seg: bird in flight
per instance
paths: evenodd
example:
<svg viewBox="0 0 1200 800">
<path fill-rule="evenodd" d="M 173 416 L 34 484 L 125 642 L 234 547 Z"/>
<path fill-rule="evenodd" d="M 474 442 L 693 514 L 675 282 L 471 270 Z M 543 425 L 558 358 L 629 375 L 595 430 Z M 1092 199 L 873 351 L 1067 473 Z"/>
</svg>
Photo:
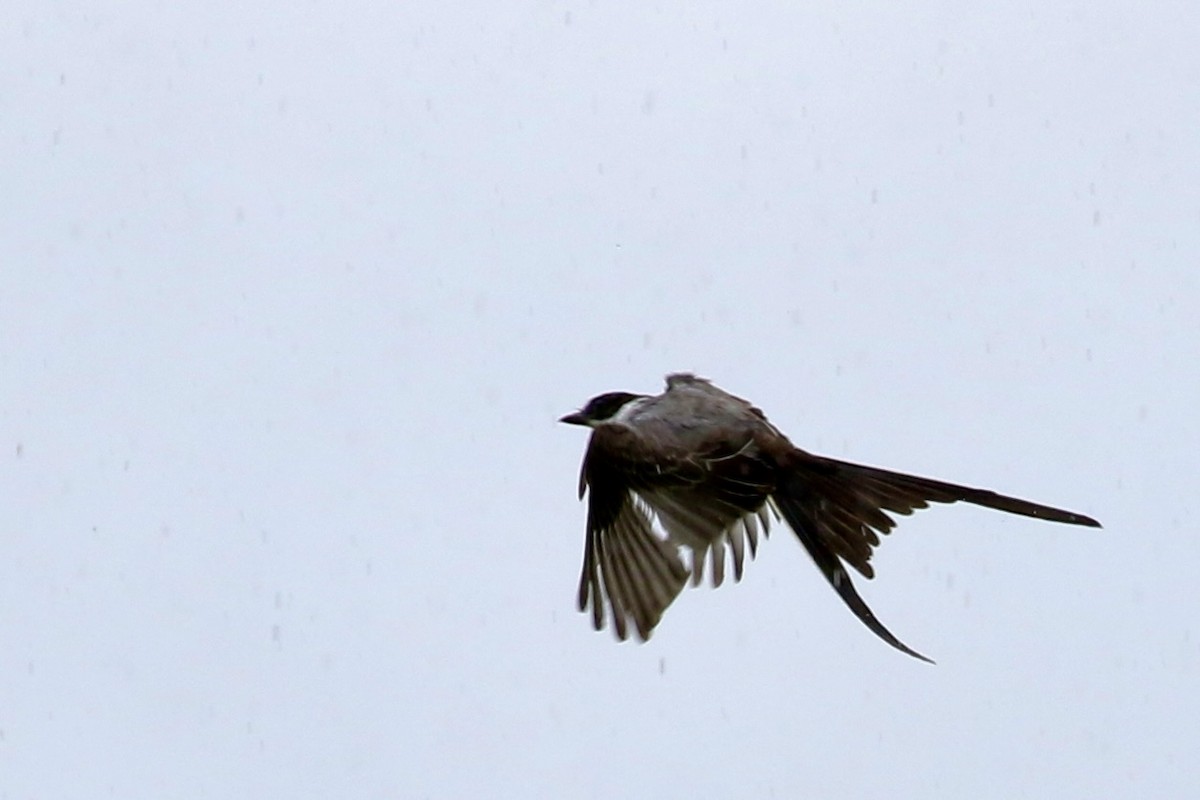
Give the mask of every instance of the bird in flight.
<svg viewBox="0 0 1200 800">
<path fill-rule="evenodd" d="M 766 537 L 772 518 L 783 518 L 841 599 L 870 630 L 897 650 L 924 661 L 931 661 L 896 638 L 876 617 L 856 591 L 845 566 L 869 579 L 875 575 L 870 562 L 873 550 L 896 523 L 891 514 L 907 515 L 932 503 L 964 502 L 1054 522 L 1100 527 L 1100 523 L 1087 516 L 975 488 L 860 465 L 811 454 L 793 445 L 755 406 L 690 373 L 668 374 L 664 393 L 655 396 L 618 392 L 602 394 L 559 421 L 593 429 L 580 474 L 579 497 L 590 491 L 584 556 L 578 598 L 580 612 L 590 611 L 596 631 L 605 627 L 607 604 L 618 639 L 628 638 L 630 622 L 642 641 L 648 639 L 664 612 L 690 580 L 698 586 L 707 561 L 715 587 L 724 582 L 728 549 L 735 581 L 742 578 L 747 553 L 754 558 L 760 531 Z M 690 552 L 690 569 L 681 557 L 681 549 Z"/>
</svg>

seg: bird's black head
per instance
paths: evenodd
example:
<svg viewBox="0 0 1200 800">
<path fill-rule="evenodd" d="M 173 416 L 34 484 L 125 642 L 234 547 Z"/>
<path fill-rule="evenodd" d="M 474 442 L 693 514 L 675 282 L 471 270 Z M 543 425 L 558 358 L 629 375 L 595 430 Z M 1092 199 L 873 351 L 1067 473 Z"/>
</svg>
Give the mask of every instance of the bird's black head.
<svg viewBox="0 0 1200 800">
<path fill-rule="evenodd" d="M 594 397 L 587 403 L 581 411 L 564 416 L 559 420 L 564 423 L 592 426 L 613 418 L 628 402 L 645 396 L 624 392 L 611 392 Z"/>
</svg>

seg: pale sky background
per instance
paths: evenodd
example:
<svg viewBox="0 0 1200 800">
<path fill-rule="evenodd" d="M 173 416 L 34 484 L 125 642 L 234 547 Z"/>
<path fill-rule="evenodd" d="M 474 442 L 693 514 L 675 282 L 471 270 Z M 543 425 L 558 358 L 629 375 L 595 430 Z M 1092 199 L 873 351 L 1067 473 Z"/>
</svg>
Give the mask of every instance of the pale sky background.
<svg viewBox="0 0 1200 800">
<path fill-rule="evenodd" d="M 1200 794 L 1200 653 L 1197 509 L 1200 378 L 1200 6 L 1191 3 L 709 2 L 274 3 L 197 8 L 150 2 L 67 3 L 8 5 L 0 74 L 0 798 L 996 798 L 1195 797 Z M 939 664 L 920 664 L 876 640 L 841 604 L 786 528 L 777 528 L 740 585 L 686 591 L 647 645 L 619 644 L 574 610 L 586 510 L 574 494 L 587 432 L 554 421 L 603 390 L 655 391 L 670 370 L 694 370 L 755 401 L 799 445 L 828 455 L 991 488 L 1098 516 L 1104 531 L 1060 526 L 957 505 L 906 518 L 876 555 L 877 579 L 858 585 L 886 626 Z"/>
</svg>

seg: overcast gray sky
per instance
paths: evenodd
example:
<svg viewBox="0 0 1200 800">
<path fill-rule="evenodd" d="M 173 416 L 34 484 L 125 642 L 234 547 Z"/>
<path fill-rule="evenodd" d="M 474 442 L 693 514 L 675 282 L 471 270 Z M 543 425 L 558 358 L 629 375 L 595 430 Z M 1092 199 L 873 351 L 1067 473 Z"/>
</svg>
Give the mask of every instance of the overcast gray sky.
<svg viewBox="0 0 1200 800">
<path fill-rule="evenodd" d="M 10 7 L 0 68 L 0 798 L 398 797 L 1193 797 L 1200 793 L 1200 650 L 1196 489 L 1200 387 L 1200 9 L 1191 3 L 817 3 L 709 2 L 275 3 L 196 8 L 149 2 Z M 786 528 L 777 528 L 740 584 L 686 591 L 647 645 L 618 644 L 573 609 L 586 510 L 574 495 L 586 433 L 554 421 L 603 390 L 656 391 L 670 370 L 694 370 L 755 401 L 800 446 L 829 455 L 991 488 L 1097 516 L 1104 531 L 1058 526 L 968 507 L 940 507 L 904 520 L 876 554 L 877 579 L 859 586 L 883 622 L 938 665 L 925 665 L 884 646 L 846 611 Z"/>
</svg>

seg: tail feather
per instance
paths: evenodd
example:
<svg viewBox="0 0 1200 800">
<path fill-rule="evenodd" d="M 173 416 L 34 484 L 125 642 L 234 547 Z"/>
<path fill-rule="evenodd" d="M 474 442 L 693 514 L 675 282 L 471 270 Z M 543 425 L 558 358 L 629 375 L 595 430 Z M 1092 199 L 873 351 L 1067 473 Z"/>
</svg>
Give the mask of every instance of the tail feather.
<svg viewBox="0 0 1200 800">
<path fill-rule="evenodd" d="M 918 659 L 933 664 L 932 660 L 903 643 L 882 624 L 857 592 L 849 575 L 837 556 L 830 548 L 822 534 L 821 523 L 813 512 L 819 501 L 815 502 L 809 489 L 801 482 L 793 479 L 785 483 L 774 496 L 775 503 L 785 520 L 793 530 L 819 569 L 842 600 L 857 617 L 877 636 L 896 649 Z"/>
<path fill-rule="evenodd" d="M 914 492 L 923 495 L 928 502 L 950 503 L 959 501 L 1006 512 L 1049 521 L 1093 527 L 1102 527 L 1098 521 L 1085 515 L 999 494 L 994 491 L 964 486 L 926 478 L 893 472 L 877 468 L 825 459 L 839 467 L 849 480 L 863 480 L 902 498 L 910 498 Z"/>
<path fill-rule="evenodd" d="M 856 591 L 842 561 L 870 579 L 874 573 L 869 561 L 880 534 L 887 534 L 896 524 L 886 512 L 907 515 L 932 503 L 966 502 L 989 508 L 1055 522 L 1100 527 L 1100 523 L 1091 517 L 999 494 L 989 491 L 815 456 L 796 450 L 772 499 L 822 573 L 849 608 L 874 633 L 894 648 L 925 661 L 931 661 L 902 643 L 876 617 Z"/>
</svg>

